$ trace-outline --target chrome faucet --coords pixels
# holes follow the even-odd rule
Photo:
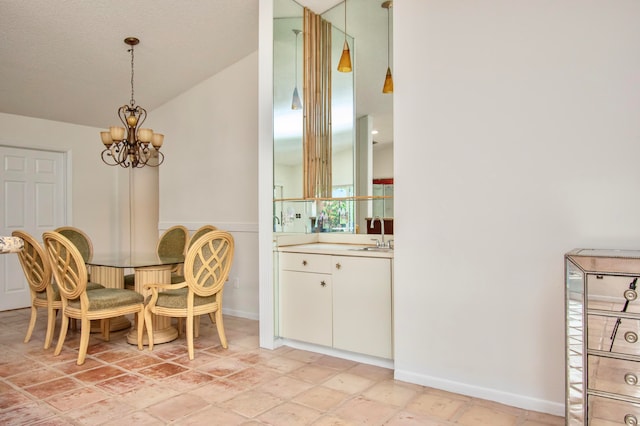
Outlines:
[[[379,247],[387,247],[385,240],[384,225],[384,221],[385,220],[381,219],[378,215],[371,220],[370,228],[373,230],[375,221],[377,220],[380,222],[381,228],[381,241],[380,241],[376,239],[376,246]]]

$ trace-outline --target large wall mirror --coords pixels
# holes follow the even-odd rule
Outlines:
[[[393,129],[392,94],[383,94],[382,89],[388,62],[392,30],[387,10],[380,3],[369,0],[347,0],[346,38],[351,49],[353,72],[343,73],[336,70],[344,42],[344,2],[320,14],[323,19],[331,24],[331,102],[330,106],[331,142],[331,190],[329,195],[321,198],[305,199],[303,188],[304,163],[303,156],[303,127],[305,110],[294,105],[294,91],[304,101],[304,35],[303,6],[291,0],[274,0],[274,194],[273,223],[275,232],[296,233],[327,232],[366,233],[366,218],[376,216],[393,218]]]

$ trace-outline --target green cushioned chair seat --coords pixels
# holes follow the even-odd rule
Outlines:
[[[187,309],[187,297],[188,288],[184,288],[164,291],[159,293],[157,303],[156,301],[156,306],[170,308]],[[216,295],[205,297],[195,295],[194,298],[194,306],[198,306],[216,302]]]
[[[56,301],[62,300],[61,299],[57,283],[53,282],[51,285],[51,289],[53,290],[53,300]],[[104,288],[104,286],[98,283],[88,282],[87,285],[87,291]],[[40,299],[45,300],[47,299],[46,292],[47,291],[43,291],[36,294],[36,298]]]
[[[129,304],[142,303],[145,297],[134,291],[123,289],[103,288],[93,290],[86,293],[89,301],[88,310],[97,310],[110,309]],[[68,301],[68,305],[73,308],[80,309],[80,303],[79,299]]]

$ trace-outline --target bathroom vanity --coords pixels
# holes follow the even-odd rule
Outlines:
[[[640,251],[575,249],[565,255],[566,349],[566,425],[637,425],[640,418],[640,349],[640,302],[638,298],[640,270]]]
[[[280,245],[278,249],[279,315],[279,334],[281,338],[388,360],[393,359],[392,330],[392,272],[393,250],[376,248],[370,245],[313,242],[304,244]]]

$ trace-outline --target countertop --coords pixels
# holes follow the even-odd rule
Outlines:
[[[393,258],[394,254],[393,250],[387,251],[360,250],[364,247],[376,247],[371,245],[365,244],[328,243],[322,242],[316,242],[312,243],[285,245],[278,246],[278,252],[308,253],[345,256],[364,257],[387,258]]]

